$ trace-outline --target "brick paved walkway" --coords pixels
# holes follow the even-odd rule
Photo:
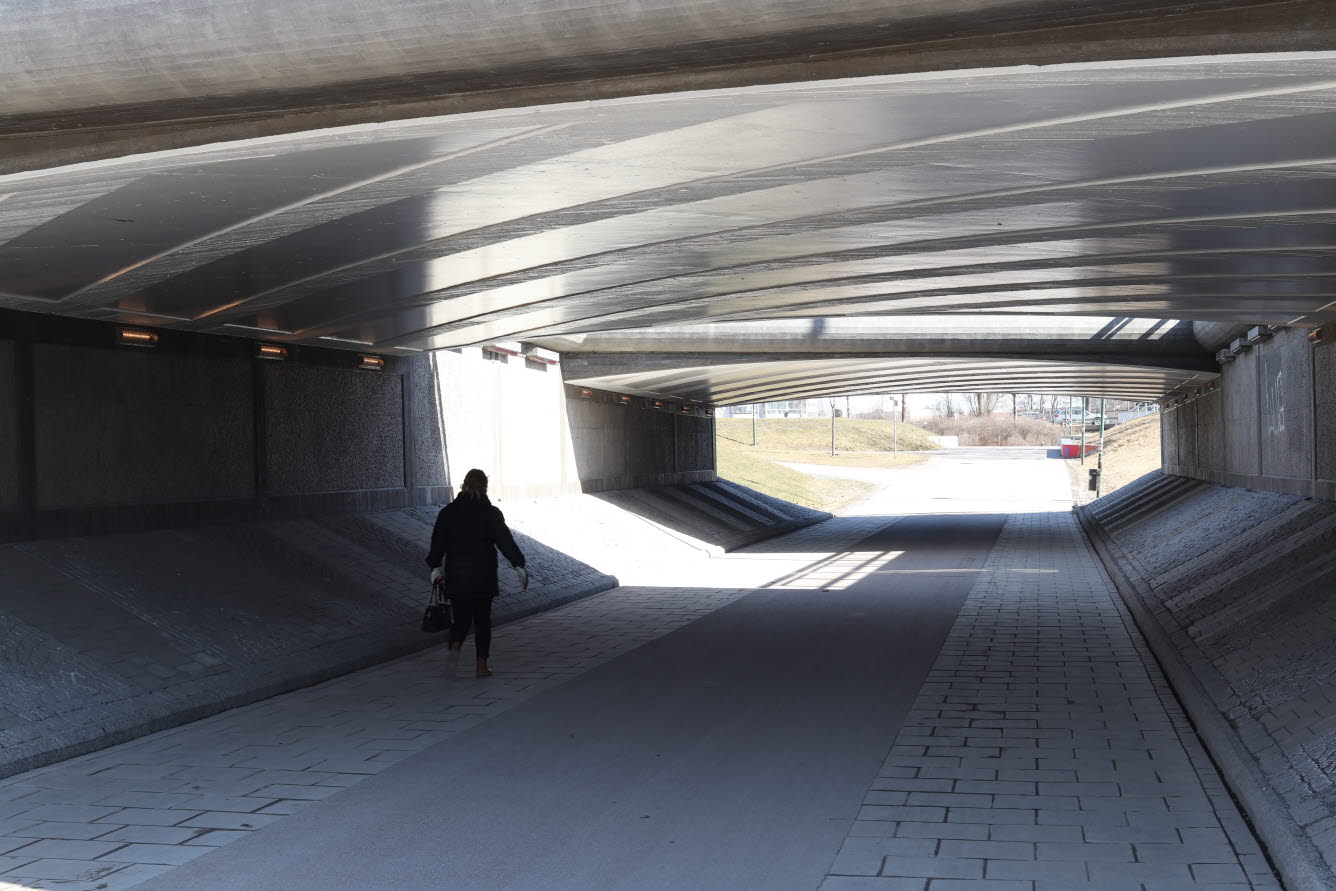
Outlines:
[[[821,891],[1083,891],[1218,891],[1280,887],[1070,512],[1013,513],[996,545]]]
[[[759,586],[826,587],[857,579],[872,558],[884,569],[893,555],[863,556],[854,546],[900,512],[1013,512],[892,752],[822,889],[1100,891],[1278,887],[1062,502],[1032,500],[1065,481],[1058,464],[1007,458],[1004,468],[964,457],[935,461],[857,512],[722,559],[646,568],[640,586],[629,586],[500,628],[493,648],[498,677],[442,684],[443,652],[431,651],[0,782],[0,890],[114,891],[129,888],[367,779],[400,760],[618,655],[733,602]]]

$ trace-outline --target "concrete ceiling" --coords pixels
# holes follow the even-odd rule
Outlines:
[[[1022,331],[1034,315],[1184,319],[1310,325],[1336,318],[1336,56],[1303,54],[964,72],[758,87],[458,115],[205,146],[0,176],[0,307],[387,353],[699,323],[940,315],[1008,317]],[[1126,382],[1126,395],[1151,392],[1140,379]],[[1102,370],[1081,387],[1115,380]]]

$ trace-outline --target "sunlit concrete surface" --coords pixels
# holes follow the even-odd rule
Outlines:
[[[796,319],[669,326],[541,338],[536,342],[563,353],[563,376],[571,384],[655,398],[683,399],[714,404],[761,403],[784,399],[876,393],[938,392],[947,390],[1067,395],[1074,393],[1152,400],[1171,392],[1204,385],[1218,377],[1215,357],[1196,339],[1193,322],[1118,317],[1060,316],[1015,316],[984,314]]]
[[[841,517],[718,559],[655,566],[647,554],[644,580],[502,629],[494,645],[495,679],[442,678],[443,654],[435,650],[0,783],[8,888],[55,887],[44,873],[71,878],[73,889],[164,889],[513,888],[926,888],[929,881],[993,878],[1027,889],[1119,891],[1130,877],[1149,888],[1277,887],[1070,516],[1065,469],[1042,450],[1002,449],[939,454]]]
[[[1021,359],[932,357],[914,358],[858,358],[830,357],[801,360],[704,364],[666,371],[646,371],[594,376],[571,375],[572,383],[651,397],[669,397],[722,405],[765,403],[786,399],[833,397],[863,394],[958,391],[1066,395],[1073,393],[1152,401],[1174,391],[1201,385],[1218,377],[1214,372],[1158,367],[1150,364],[1114,365],[1097,362],[1076,363],[1050,359]]]

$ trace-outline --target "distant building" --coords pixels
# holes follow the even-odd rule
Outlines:
[[[813,405],[820,400],[790,400],[756,405],[738,405],[725,407],[720,410],[721,417],[745,417],[750,418],[755,410],[757,418],[829,417],[829,410],[821,411],[819,406]]]

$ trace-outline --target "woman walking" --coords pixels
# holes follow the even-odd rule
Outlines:
[[[488,479],[483,470],[473,469],[466,474],[459,495],[440,511],[434,527],[427,563],[432,569],[432,582],[444,578],[445,590],[453,605],[454,621],[449,633],[449,674],[453,676],[463,642],[471,626],[474,630],[477,655],[477,677],[492,676],[487,664],[490,653],[492,600],[498,593],[496,550],[500,551],[517,571],[523,589],[527,589],[528,580],[524,557],[518,548],[500,510],[492,505],[487,495]]]

